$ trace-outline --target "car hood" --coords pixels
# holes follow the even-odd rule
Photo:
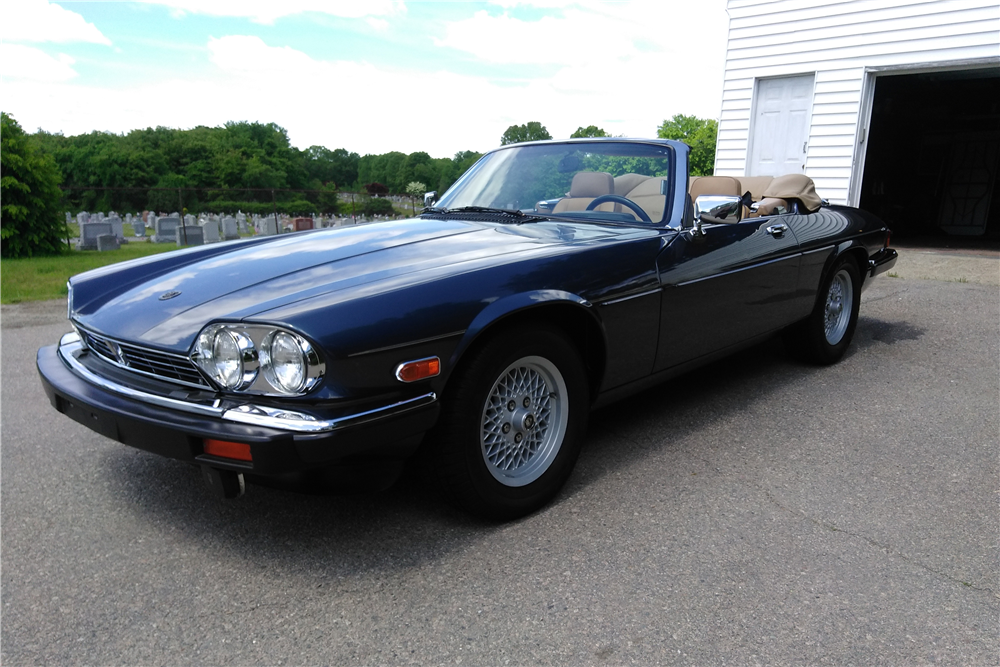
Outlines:
[[[116,272],[100,271],[89,281],[90,273],[73,278],[74,319],[83,326],[112,337],[170,350],[187,350],[200,330],[210,321],[239,321],[278,307],[334,291],[356,289],[363,285],[369,295],[373,283],[392,281],[396,285],[401,275],[476,262],[511,262],[511,254],[539,252],[559,245],[587,243],[612,235],[629,233],[625,228],[554,222],[539,222],[520,225],[492,225],[460,220],[413,219],[276,236],[259,243],[233,244],[231,249],[212,248],[210,256],[181,252],[164,255],[162,260],[144,263]],[[145,271],[142,280],[131,279],[136,271]]]

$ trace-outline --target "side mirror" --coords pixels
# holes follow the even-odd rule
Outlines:
[[[723,224],[733,224],[741,222],[744,202],[742,197],[738,196],[706,195],[701,195],[694,201],[694,216],[696,223]]]
[[[425,207],[432,207],[436,203],[437,199],[437,195],[436,191],[432,191],[424,194],[423,199]]]

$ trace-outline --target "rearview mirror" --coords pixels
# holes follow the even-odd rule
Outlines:
[[[743,198],[739,196],[702,195],[697,197],[694,203],[694,218],[705,224],[734,224],[741,221],[743,210]]]
[[[430,192],[426,192],[423,199],[425,207],[432,207],[436,203],[437,199],[437,194],[435,190]]]

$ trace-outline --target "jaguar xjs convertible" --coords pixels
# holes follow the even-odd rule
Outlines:
[[[866,212],[821,201],[811,180],[803,175],[688,178],[689,146],[676,141],[607,139],[506,145],[485,155],[445,193],[412,219],[268,236],[190,248],[83,273],[69,280],[68,313],[72,332],[37,353],[37,368],[53,408],[102,435],[130,446],[200,466],[208,483],[226,498],[242,494],[245,481],[289,485],[315,480],[390,484],[414,454],[461,508],[483,516],[508,520],[534,511],[552,499],[570,475],[584,441],[588,412],[780,333],[795,356],[825,365],[841,359],[855,332],[862,288],[897,261],[885,224]]]

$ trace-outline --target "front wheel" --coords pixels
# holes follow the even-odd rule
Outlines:
[[[807,319],[786,331],[785,340],[792,352],[810,362],[821,364],[831,364],[840,361],[851,341],[857,324],[860,304],[860,273],[853,259],[845,257],[838,261],[821,286],[820,295],[813,312]]]
[[[518,327],[498,333],[461,366],[446,392],[439,425],[430,436],[436,452],[436,467],[449,495],[460,508],[491,519],[511,519],[528,514],[548,502],[565,483],[577,459],[582,442],[589,405],[587,380],[577,348],[559,331],[545,327]]]

